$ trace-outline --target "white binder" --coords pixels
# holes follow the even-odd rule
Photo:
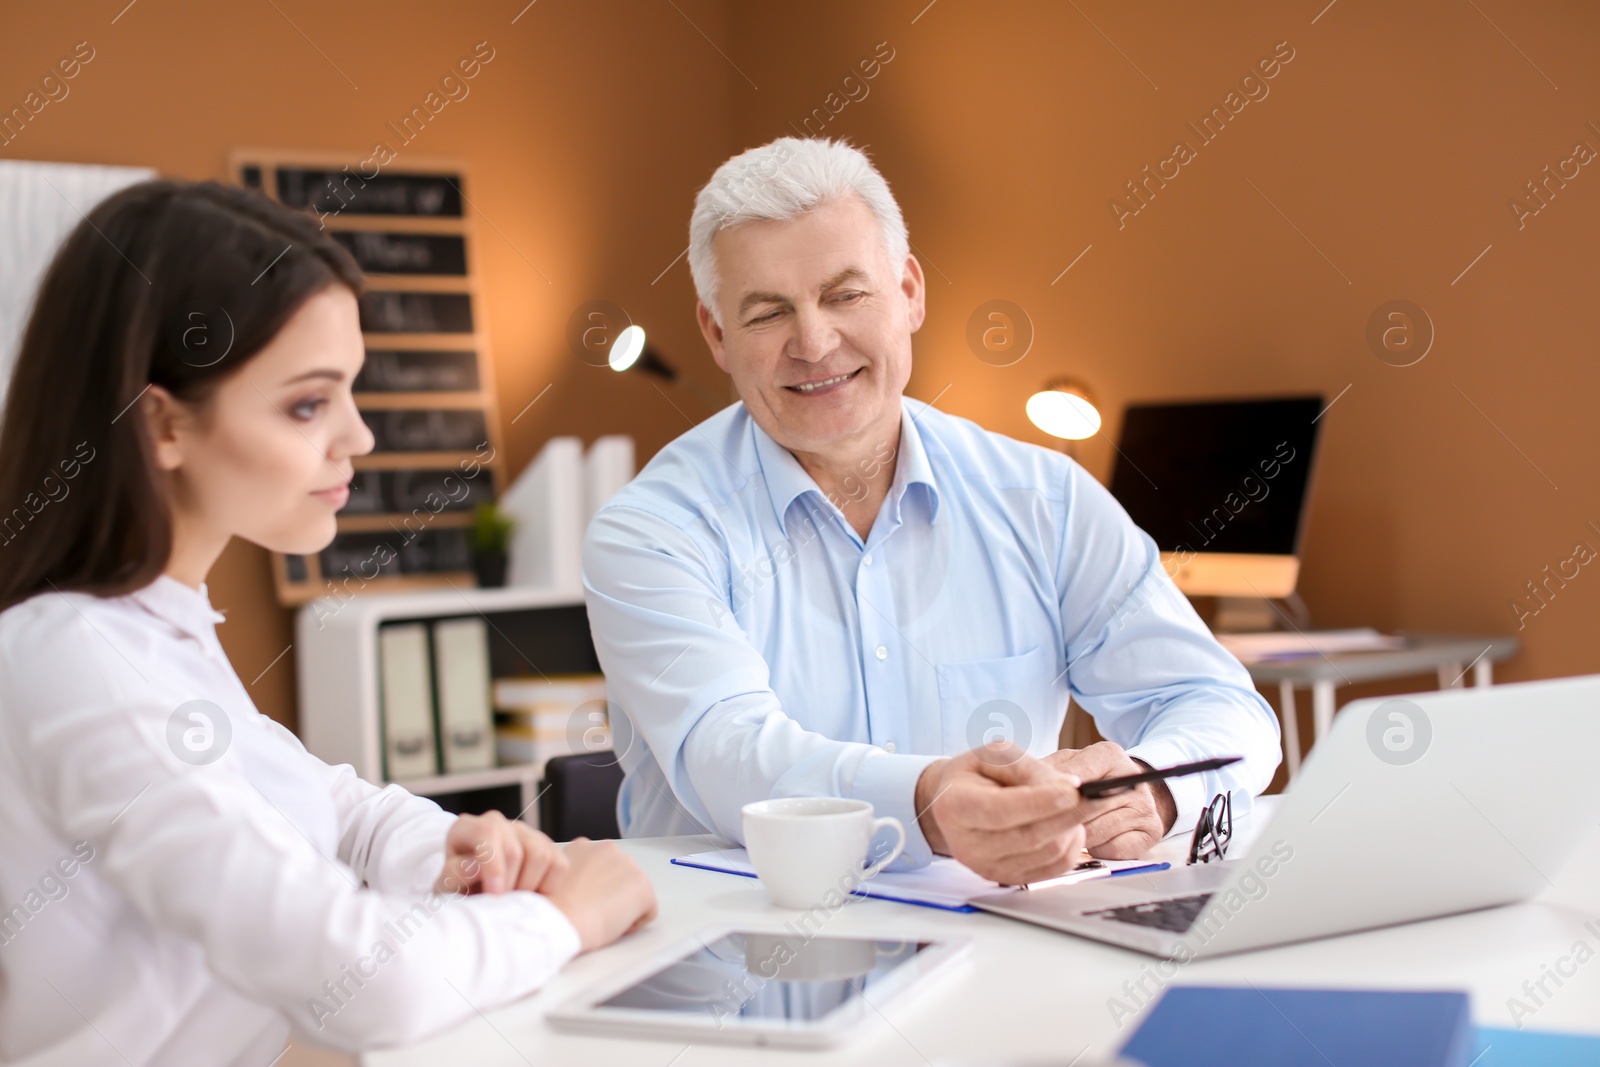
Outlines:
[[[633,438],[625,435],[608,435],[597,438],[589,447],[584,457],[584,480],[585,502],[583,525],[585,529],[601,506],[635,476],[635,451]]]
[[[510,547],[508,583],[513,586],[535,586],[569,590],[581,595],[581,546],[588,523],[600,506],[635,476],[634,440],[624,434],[599,437],[585,452],[581,439],[574,436],[552,437],[500,498],[500,508],[516,522]]]
[[[424,622],[381,626],[379,630],[382,720],[384,739],[384,771],[386,779],[392,781],[431,777],[439,774],[435,742],[432,677],[427,627]]]
[[[434,664],[438,682],[439,744],[444,772],[448,774],[486,769],[494,765],[495,745],[491,698],[487,625],[481,617],[440,621],[433,624]]]
[[[580,561],[584,521],[583,447],[580,437],[553,437],[506,491],[499,500],[500,508],[516,522],[510,546],[508,583],[513,586],[535,586],[568,590],[581,594]]]

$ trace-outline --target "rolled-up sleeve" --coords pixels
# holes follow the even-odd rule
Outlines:
[[[634,735],[620,743],[643,746],[684,808],[703,825],[730,841],[742,842],[741,807],[753,801],[786,796],[833,796],[867,800],[879,814],[898,817],[907,832],[906,866],[926,864],[932,854],[915,820],[914,791],[918,776],[938,756],[889,753],[872,744],[831,739],[788,718],[771,684],[768,664],[734,619],[726,553],[706,523],[687,516],[676,520],[631,506],[611,506],[598,513],[585,537],[582,571],[591,628],[612,703],[624,714]]]
[[[1243,761],[1221,770],[1167,781],[1178,811],[1171,833],[1189,833],[1212,795],[1231,789],[1236,815],[1249,809],[1253,796],[1268,786],[1281,758],[1279,722],[1239,661],[1221,646],[1165,571],[1156,542],[1136,526],[1107,490],[1075,464],[1069,472],[1057,575],[1071,694],[1093,718],[1102,735],[1124,747],[1130,755],[1157,767],[1227,755],[1243,755]]]

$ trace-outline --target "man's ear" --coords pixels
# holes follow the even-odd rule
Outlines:
[[[910,332],[916,333],[925,320],[925,278],[919,263],[913,255],[908,254],[905,263],[900,287],[908,302],[908,323]]]
[[[700,329],[717,365],[724,373],[728,373],[723,342],[724,333],[722,328],[716,321],[710,309],[703,302],[696,302],[696,316]]]
[[[162,386],[150,385],[138,402],[139,416],[143,419],[153,447],[153,452],[158,469],[165,471],[174,470],[181,466],[184,456],[185,430],[190,418],[187,408]]]

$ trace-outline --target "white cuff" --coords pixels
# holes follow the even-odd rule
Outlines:
[[[876,816],[893,816],[904,826],[906,842],[904,854],[891,865],[891,869],[901,870],[925,866],[933,859],[933,852],[920,826],[915,807],[916,784],[927,767],[943,757],[877,752],[867,753],[857,768],[850,792],[851,797],[871,802]]]

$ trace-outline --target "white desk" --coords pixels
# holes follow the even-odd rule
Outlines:
[[[1155,969],[1156,959],[987,914],[962,914],[872,900],[855,901],[831,918],[824,932],[960,934],[976,938],[975,953],[960,972],[921,998],[894,1006],[849,1044],[823,1052],[765,1050],[733,1045],[703,1045],[573,1036],[552,1031],[541,1020],[545,1007],[711,924],[731,921],[777,929],[797,914],[771,907],[756,881],[668,864],[671,857],[714,847],[708,838],[680,837],[623,842],[652,877],[662,909],[653,926],[604,951],[579,958],[541,993],[487,1013],[425,1044],[366,1054],[366,1067],[486,1067],[544,1065],[698,1067],[758,1063],[887,1067],[1039,1061],[1083,1067],[1110,1059],[1137,1023],[1115,1024],[1107,1000]],[[1477,1022],[1511,1026],[1507,997],[1525,995],[1521,987],[1581,941],[1600,951],[1600,935],[1583,927],[1588,921],[1600,928],[1600,835],[1597,828],[1548,892],[1536,902],[1189,964],[1173,983],[1254,983],[1391,988],[1465,988],[1472,993]],[[1524,1026],[1600,1034],[1600,957],[1584,963]],[[1187,846],[1174,838],[1162,846],[1169,859]],[[1246,827],[1236,819],[1236,847],[1243,848]],[[442,995],[457,996],[441,982]]]
[[[1312,689],[1314,743],[1322,740],[1331,728],[1335,714],[1335,687],[1362,682],[1396,679],[1435,672],[1440,689],[1461,687],[1469,670],[1475,687],[1492,685],[1492,664],[1509,658],[1519,650],[1521,641],[1510,635],[1491,636],[1404,634],[1409,643],[1404,648],[1361,652],[1333,653],[1292,659],[1245,663],[1246,668],[1258,685],[1279,684],[1280,713],[1288,779],[1292,782],[1299,772],[1301,757],[1295,694],[1297,686]]]

